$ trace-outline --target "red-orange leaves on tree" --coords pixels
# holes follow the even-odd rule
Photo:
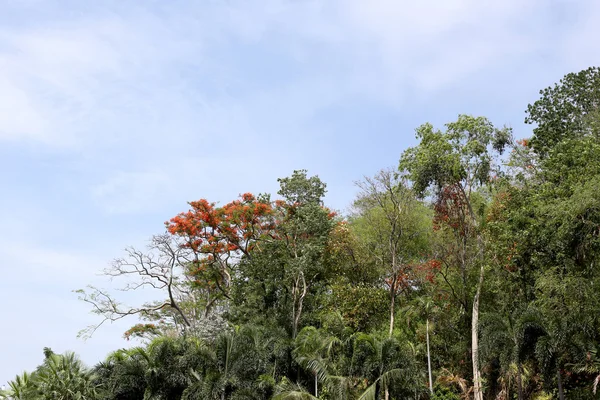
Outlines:
[[[440,271],[442,263],[440,260],[434,259],[430,259],[422,264],[417,265],[416,269],[422,278],[431,283],[435,283],[436,274]]]
[[[468,236],[470,230],[469,222],[470,224],[468,205],[466,198],[459,185],[447,185],[441,188],[434,205],[434,213],[433,228],[437,231],[444,227],[449,227],[457,234],[462,237]]]
[[[191,272],[195,279],[196,284],[204,286],[210,289],[217,288],[227,297],[231,279],[231,267],[243,256],[250,257],[253,249],[261,239],[269,237],[273,229],[273,211],[271,206],[268,202],[258,199],[250,193],[244,193],[239,199],[220,207],[203,199],[189,203],[191,207],[189,211],[179,214],[166,223],[169,233],[184,238],[184,246],[188,247],[194,253],[193,267]]]
[[[123,335],[125,339],[129,341],[132,337],[135,338],[154,337],[160,334],[160,329],[154,324],[140,324],[135,325],[128,330]]]

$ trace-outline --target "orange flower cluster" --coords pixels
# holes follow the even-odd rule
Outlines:
[[[220,207],[203,199],[189,203],[191,207],[189,211],[179,214],[166,223],[168,232],[181,237],[185,239],[185,246],[191,249],[196,255],[195,268],[192,272],[197,278],[196,283],[211,287],[222,282],[217,280],[222,280],[226,275],[224,270],[230,267],[228,263],[240,254],[249,254],[256,242],[269,233],[274,228],[273,215],[273,210],[270,204],[259,201],[252,193],[243,193],[239,199]]]

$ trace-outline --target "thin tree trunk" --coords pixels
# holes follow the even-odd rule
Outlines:
[[[390,296],[390,316],[389,333],[389,337],[391,337],[393,332],[394,325],[395,319],[395,297],[396,297],[394,292],[395,290],[394,285],[392,285]]]
[[[433,395],[432,377],[431,366],[430,352],[429,337],[429,319],[427,319],[426,324],[426,333],[427,351],[428,371],[429,383],[429,387],[431,395]]]
[[[389,400],[389,391],[387,387],[387,385],[384,392],[384,398],[385,400]]]
[[[520,362],[518,362],[517,365],[517,370],[518,376],[517,374],[518,392],[518,399],[520,400],[524,400],[523,394],[522,377],[522,366]]]
[[[563,391],[562,380],[560,370],[560,366],[557,370],[557,379],[559,394],[559,399],[561,400],[565,400],[564,392]]]
[[[314,389],[315,397],[318,397],[318,379],[317,374],[315,371],[314,378]]]
[[[303,301],[307,293],[307,284],[303,272],[300,272],[300,276],[296,278],[296,283],[294,289],[294,301],[292,313],[293,313],[293,326],[292,333],[294,339],[297,336],[299,323],[302,312],[303,306]],[[299,283],[300,277],[303,285],[302,291],[299,295],[299,297],[297,297],[299,289]],[[298,305],[296,309],[296,300]]]
[[[473,302],[472,325],[472,359],[473,371],[474,393],[474,400],[483,400],[483,394],[481,384],[481,373],[479,367],[479,361],[478,352],[479,348],[478,343],[478,331],[479,309],[480,297],[483,284],[484,274],[484,266],[482,263],[480,271],[480,275],[476,293]]]

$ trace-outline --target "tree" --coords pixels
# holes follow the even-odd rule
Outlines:
[[[143,398],[147,387],[146,380],[146,370],[148,366],[147,355],[141,348],[136,347],[128,350],[123,349],[112,352],[107,356],[106,360],[97,364],[94,368],[97,380],[102,389],[100,398],[104,400],[134,400]]]
[[[327,240],[333,227],[332,219],[333,215],[324,207],[322,198],[326,192],[326,185],[316,176],[308,178],[306,170],[293,171],[292,177],[279,179],[280,187],[278,194],[284,197],[284,201],[278,203],[279,213],[281,219],[277,227],[277,235],[279,243],[283,244],[289,258],[287,263],[292,285],[291,289],[292,299],[292,338],[296,337],[300,325],[305,299],[312,285],[318,280],[325,278],[324,257]]]
[[[47,354],[43,364],[35,371],[34,386],[39,400],[79,400],[88,399],[92,400],[98,398],[98,390],[93,371],[85,367],[76,355],[70,351],[64,354]]]
[[[427,359],[428,381],[428,387],[431,395],[434,394],[431,362],[430,343],[430,325],[435,314],[439,309],[431,297],[427,296],[419,296],[410,304],[404,308],[407,318],[407,325],[410,324],[411,319],[421,317],[425,317],[425,327],[426,347]]]
[[[295,347],[293,352],[296,362],[304,368],[310,371],[314,377],[314,396],[318,398],[319,380],[324,381],[330,376],[329,368],[333,351],[335,347],[341,345],[341,341],[337,338],[313,327],[309,326],[302,329],[294,341]]]
[[[541,98],[527,107],[526,123],[538,125],[533,129],[533,137],[530,144],[536,152],[543,158],[548,156],[553,147],[565,139],[576,137],[580,138],[594,132],[586,121],[589,116],[597,116],[600,111],[600,68],[592,67],[577,73],[570,73],[564,76],[559,83],[540,91]]]
[[[377,335],[358,333],[353,340],[353,348],[352,365],[366,378],[370,384],[360,396],[358,400],[375,400],[382,396],[386,400],[390,399],[390,392],[394,389],[401,389],[410,393],[412,376],[414,372],[414,363],[411,350],[406,348],[403,343],[393,337],[378,338]]]
[[[101,388],[93,371],[84,366],[78,357],[73,352],[67,352],[63,354],[55,354],[50,348],[44,348],[44,362],[32,373],[24,373],[16,377],[14,381],[9,382],[9,390],[0,391],[0,399],[17,400],[95,400],[100,398],[99,392]]]
[[[196,277],[195,282],[198,286],[216,289],[221,296],[230,299],[229,292],[232,280],[232,268],[239,263],[241,256],[251,258],[251,252],[258,243],[271,235],[273,227],[271,215],[273,211],[267,195],[256,197],[249,193],[244,193],[241,198],[222,207],[218,207],[204,199],[189,203],[192,209],[176,216],[166,223],[168,231],[172,234],[184,239],[183,246],[193,253],[192,274]],[[213,295],[208,308],[219,298]]]
[[[267,366],[263,357],[264,351],[265,339],[261,331],[249,326],[243,326],[229,332],[223,332],[211,343],[199,346],[197,350],[202,358],[202,364],[195,370],[196,382],[186,390],[185,398],[218,399],[222,400],[234,398],[236,394],[261,393],[260,389],[255,386],[260,379],[259,377],[267,372]]]
[[[8,382],[8,389],[0,392],[0,399],[13,400],[34,400],[36,396],[35,387],[33,379],[32,374],[25,372],[23,374],[17,375],[13,381]]]
[[[478,353],[478,328],[480,300],[484,277],[484,244],[479,223],[480,219],[474,207],[475,193],[480,187],[489,183],[494,173],[494,154],[501,154],[511,139],[511,132],[509,128],[497,129],[485,118],[460,115],[457,121],[446,124],[446,132],[435,130],[431,124],[423,125],[416,130],[420,144],[405,151],[401,158],[400,169],[408,172],[415,191],[423,196],[428,188],[434,188],[439,222],[444,223],[455,238],[458,245],[459,256],[458,263],[466,282],[467,269],[472,268],[479,264],[479,277],[472,303],[471,320],[471,346],[473,371],[474,393],[475,400],[483,400],[483,394]],[[469,238],[476,238],[476,251],[473,258],[469,258]]]
[[[275,396],[271,399],[276,400],[318,400],[318,397],[312,395],[304,388],[297,384],[292,383],[289,379],[285,378],[277,385],[277,390]]]
[[[289,331],[291,338],[295,338],[301,327],[301,322],[312,302],[316,300],[316,294],[323,289],[332,272],[331,266],[327,264],[327,247],[330,234],[336,223],[333,213],[323,206],[322,198],[326,185],[316,177],[308,177],[305,170],[295,171],[291,177],[279,180],[281,188],[279,192],[284,198],[275,202],[273,206],[273,228],[270,234],[270,239],[262,241],[251,253],[240,262],[236,283],[234,305],[231,313],[236,323],[261,322],[283,328]]]
[[[114,321],[131,316],[136,316],[154,323],[136,325],[126,333],[126,337],[147,335],[154,336],[158,333],[173,330],[179,332],[195,327],[201,318],[197,310],[203,306],[208,309],[210,298],[202,304],[189,289],[190,285],[189,266],[193,260],[191,252],[173,237],[169,235],[157,235],[152,237],[146,253],[131,247],[126,249],[126,256],[115,260],[110,269],[105,270],[104,274],[112,278],[121,278],[127,282],[121,291],[132,291],[148,288],[161,293],[166,299],[147,303],[137,307],[122,306],[109,291],[91,286],[87,290],[77,290],[80,300],[92,305],[92,312],[99,315],[103,318],[100,322],[85,329],[80,334],[86,337],[90,336],[107,321]],[[153,324],[158,321],[160,326]]]
[[[390,170],[382,170],[374,178],[367,178],[357,184],[362,191],[354,202],[354,211],[352,219],[352,226],[360,238],[361,243],[383,273],[384,281],[388,288],[389,296],[389,337],[393,333],[396,308],[396,299],[399,294],[410,289],[416,283],[412,268],[424,258],[427,251],[427,236],[430,230],[427,210],[415,197],[411,190],[407,186],[406,180]]]

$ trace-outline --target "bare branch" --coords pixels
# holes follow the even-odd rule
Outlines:
[[[191,251],[180,243],[172,235],[153,235],[145,253],[132,247],[125,249],[125,256],[112,261],[111,267],[105,270],[104,274],[113,280],[117,278],[127,278],[135,281],[125,283],[122,287],[113,289],[119,291],[133,291],[145,288],[157,291],[167,299],[154,303],[147,303],[137,307],[123,305],[115,300],[109,291],[92,286],[88,286],[88,290],[78,290],[79,299],[91,305],[93,313],[101,316],[102,320],[98,323],[87,328],[79,334],[84,337],[90,337],[101,326],[107,321],[112,322],[135,315],[143,319],[170,319],[173,326],[183,325],[183,329],[191,327],[192,323],[189,317],[179,303],[190,296],[190,292],[186,290],[190,283],[190,279],[187,273],[189,262],[192,257]]]

